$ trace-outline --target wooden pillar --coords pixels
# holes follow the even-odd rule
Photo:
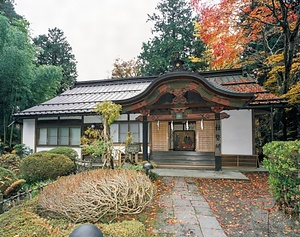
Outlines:
[[[143,161],[147,161],[149,160],[148,155],[148,126],[147,115],[143,115]]]
[[[220,113],[216,113],[215,116],[215,171],[221,171],[222,169],[222,162],[221,143],[221,124]]]
[[[142,122],[143,126],[143,142],[142,146],[143,150],[143,161],[149,161],[148,152],[148,117],[150,113],[150,110],[144,109],[143,109],[139,111],[142,114],[143,118]]]
[[[215,151],[215,171],[221,171],[222,169],[222,157],[221,146],[222,148],[221,139],[221,111],[225,108],[221,106],[216,105],[218,106],[212,107],[211,106],[211,110],[215,113]]]

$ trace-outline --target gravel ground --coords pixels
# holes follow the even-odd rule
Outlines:
[[[285,215],[280,211],[279,212],[273,197],[269,194],[268,177],[267,173],[262,172],[260,173],[244,173],[251,181],[242,181],[211,179],[195,179],[198,186],[202,192],[212,211],[217,218],[220,224],[224,230],[228,237],[245,237],[256,237],[260,236],[277,237],[288,236],[292,237],[300,236],[300,224],[297,220]]]

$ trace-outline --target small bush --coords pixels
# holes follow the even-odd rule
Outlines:
[[[15,174],[10,170],[0,167],[0,193],[4,193],[7,188],[13,183],[17,180],[17,178]]]
[[[33,151],[30,147],[25,145],[26,144],[18,144],[14,146],[13,149],[13,150],[17,156],[18,155],[21,158],[23,158],[33,153]]]
[[[100,221],[104,222],[108,221],[110,222],[120,215],[138,214],[144,210],[152,201],[155,195],[155,187],[150,180],[145,174],[136,171],[119,169],[115,170],[98,169],[73,175],[62,177],[52,184],[45,188],[38,198],[38,211],[43,216],[51,218],[63,218],[76,223],[85,222],[96,223]]]
[[[20,167],[21,176],[29,183],[33,183],[50,179],[51,180],[56,180],[59,176],[63,176],[68,175],[72,173],[74,169],[74,162],[68,157],[64,155],[48,153],[36,153],[28,156],[22,160]]]
[[[19,170],[21,161],[21,159],[18,155],[12,154],[5,154],[0,156],[0,167],[2,167],[8,169],[12,171],[16,174],[18,175],[19,174]]]
[[[298,176],[298,172],[300,159],[300,141],[296,142],[280,142],[277,141],[266,144],[263,148],[263,153],[268,157],[263,160],[263,164],[269,171],[269,183],[271,192],[275,196],[276,200],[279,204],[280,208],[290,214],[295,214],[298,212],[300,205],[300,192],[299,188],[300,180]]]
[[[78,157],[78,153],[73,149],[69,147],[57,147],[47,151],[49,153],[61,154],[66,156],[70,158],[74,163]]]

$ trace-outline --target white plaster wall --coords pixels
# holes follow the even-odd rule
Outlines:
[[[23,130],[22,139],[22,143],[34,150],[35,150],[35,119],[24,119],[23,122]]]
[[[231,111],[224,111],[231,116],[227,119],[223,119],[221,122],[222,130],[222,154],[234,154],[249,155],[253,155],[253,136],[252,111],[250,110],[229,110]]]

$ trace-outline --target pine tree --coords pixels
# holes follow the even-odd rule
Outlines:
[[[193,17],[193,13],[189,4],[183,0],[163,0],[157,5],[156,9],[158,12],[148,16],[148,21],[154,23],[154,27],[152,30],[153,37],[147,43],[143,43],[142,47],[142,51],[138,57],[141,64],[141,71],[143,75],[156,75],[167,72],[171,67],[174,60],[179,59],[184,61],[187,68],[194,70],[204,69],[205,65],[202,63],[192,63],[189,58],[193,56],[201,57],[202,52],[204,52],[204,45],[201,40],[197,39],[194,35],[194,21],[197,17]]]
[[[62,69],[63,77],[61,81],[57,92],[58,94],[69,88],[76,79],[77,75],[77,71],[76,66],[77,62],[73,53],[72,52],[72,48],[66,39],[64,35],[63,31],[57,28],[47,30],[49,35],[40,35],[33,39],[34,44],[40,48],[40,51],[37,57],[37,62],[36,60],[37,65],[47,65],[60,66]]]

